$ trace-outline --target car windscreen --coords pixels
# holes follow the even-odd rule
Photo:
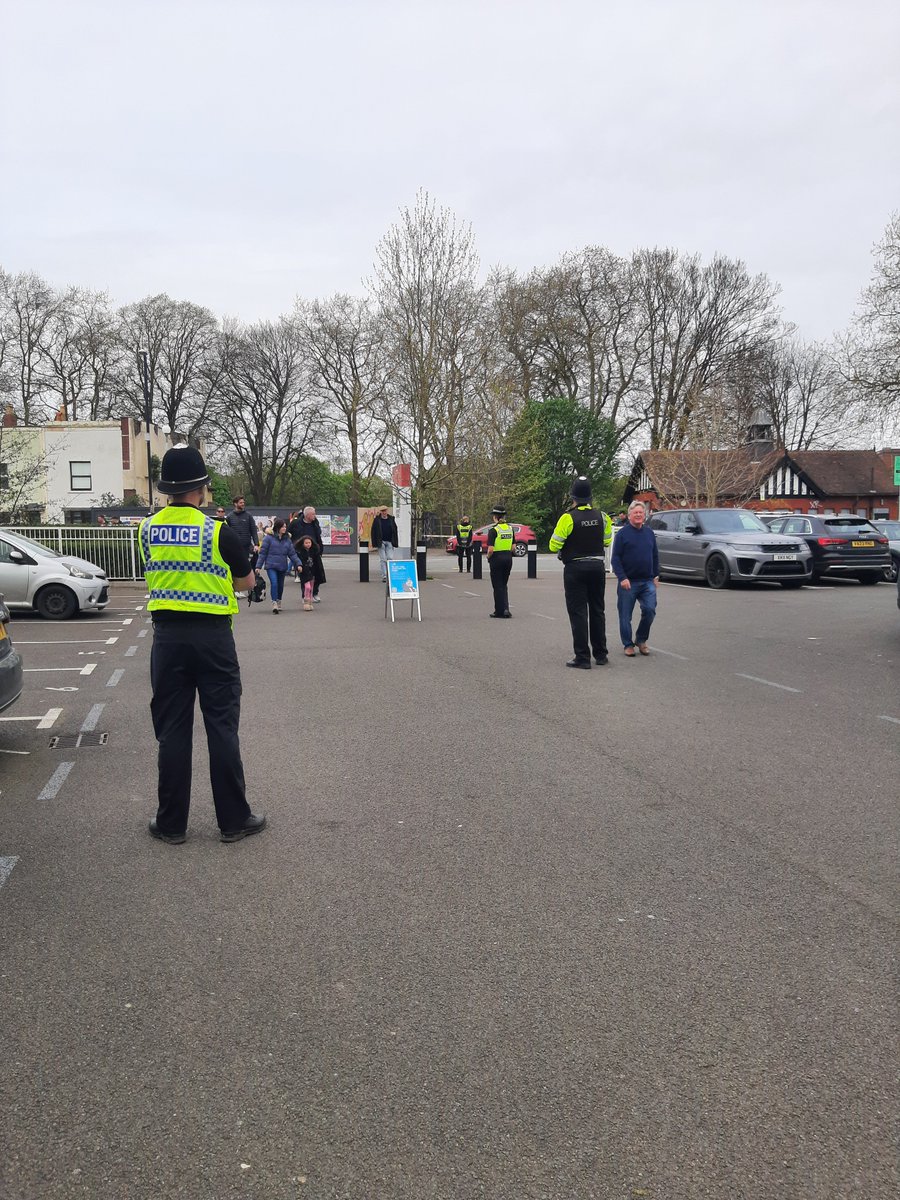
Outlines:
[[[28,538],[18,534],[10,534],[8,538],[9,544],[17,548],[25,550],[37,556],[42,557],[55,558],[62,557],[58,553],[50,548]]]
[[[842,516],[843,517],[824,518],[823,523],[829,532],[838,532],[842,534],[850,534],[854,532],[863,532],[870,537],[878,532],[867,519],[858,517]]]
[[[702,511],[697,514],[699,523],[703,531],[709,533],[756,532],[769,532],[768,527],[750,511],[738,509]]]

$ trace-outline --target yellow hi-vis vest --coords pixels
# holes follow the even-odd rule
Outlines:
[[[192,507],[170,505],[141,522],[139,537],[149,595],[148,611],[169,610],[231,616],[238,611],[230,570],[219,550],[219,540],[222,524]]]
[[[496,533],[493,548],[494,552],[511,551],[513,547],[514,537],[514,532],[511,526],[504,522],[498,522],[495,526]]]
[[[473,528],[471,524],[464,525],[458,524],[457,529],[459,542],[464,545],[470,541]]]

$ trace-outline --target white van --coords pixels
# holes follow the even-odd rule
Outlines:
[[[109,602],[109,584],[105,571],[84,559],[68,555],[63,555],[30,539],[6,530],[0,530],[0,592],[10,610],[36,610],[41,616],[51,620],[68,619],[80,612],[105,609]]]

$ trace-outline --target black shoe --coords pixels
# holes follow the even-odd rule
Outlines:
[[[595,663],[599,666],[608,665],[609,659],[607,654],[603,654],[599,656],[595,655],[594,658]]]
[[[581,659],[575,658],[566,662],[567,667],[586,670],[591,669],[591,664],[589,660],[587,661]]]
[[[496,612],[492,612],[488,615],[492,618],[500,618],[504,615]]]
[[[151,836],[156,839],[172,845],[176,845],[183,844],[186,840],[186,833],[165,833],[159,829],[155,818],[150,820],[149,825],[149,831]]]
[[[229,843],[235,842],[253,834],[261,832],[266,826],[266,817],[262,815],[255,815],[251,813],[239,829],[232,831],[221,831],[221,841]]]
[[[508,619],[512,617],[512,615],[510,611],[509,610],[505,610],[502,615],[503,617]]]

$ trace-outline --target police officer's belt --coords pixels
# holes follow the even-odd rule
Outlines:
[[[586,556],[580,556],[572,559],[569,561],[604,561],[605,557],[604,555],[588,555]]]

